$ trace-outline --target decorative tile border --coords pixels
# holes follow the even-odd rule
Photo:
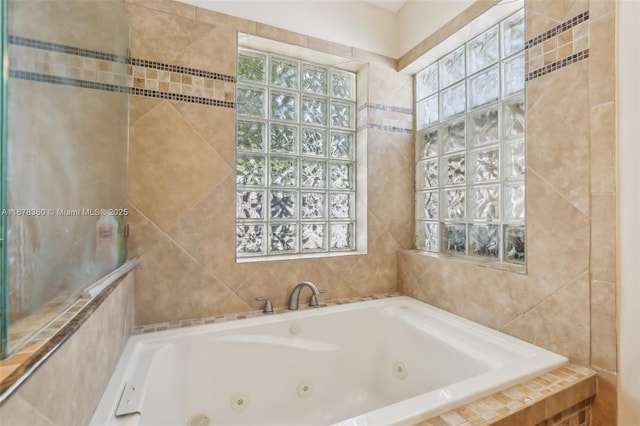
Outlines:
[[[589,58],[589,49],[578,53],[562,59],[546,66],[529,73],[526,75],[525,80],[528,81],[545,75],[562,68],[585,59]]]
[[[135,326],[133,330],[132,335],[144,334],[159,331],[163,331],[200,325],[225,322],[265,316],[262,310],[256,310],[244,312],[200,318],[196,318],[178,321]],[[320,307],[336,306],[340,305],[401,296],[401,293],[383,293],[362,297],[342,298],[324,302],[320,302]],[[283,307],[274,308],[276,314],[280,314],[290,312],[287,308]],[[302,304],[300,310],[314,309]]]
[[[357,131],[368,129],[372,129],[396,133],[409,134],[413,133],[412,125],[413,119],[413,110],[408,108],[372,103],[365,103],[357,108],[361,122],[367,121],[367,124],[363,124],[358,127]],[[369,112],[365,115],[361,115],[365,111]]]
[[[574,63],[588,58],[590,45],[589,30],[589,10],[574,17],[552,29],[526,42],[526,81],[532,80]]]
[[[123,57],[117,55],[19,37],[10,36],[10,76],[21,79],[149,97],[159,98],[235,109],[235,76],[221,74],[208,71],[140,59]]]
[[[557,26],[556,27],[541,34],[526,42],[526,48],[530,48],[560,34],[589,19],[589,12],[588,10]]]
[[[419,423],[418,426],[482,426],[494,424],[505,425],[532,425],[545,426],[570,424],[575,426],[584,425],[591,406],[591,401],[596,391],[596,377],[594,371],[574,364],[567,364],[562,367],[501,391],[449,411]],[[564,423],[570,419],[574,421],[582,419],[582,423]]]

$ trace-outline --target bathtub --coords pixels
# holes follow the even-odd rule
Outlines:
[[[407,297],[400,296],[383,299],[327,307],[133,336],[128,342],[90,424],[95,426],[116,425],[187,425],[196,426],[219,425],[324,425],[359,426],[412,424],[562,365],[568,360],[561,356]]]

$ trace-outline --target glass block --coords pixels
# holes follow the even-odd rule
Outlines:
[[[331,69],[331,96],[351,100],[355,100],[355,74],[346,72],[342,72]]]
[[[347,224],[331,224],[330,227],[331,232],[330,237],[330,248],[334,250],[350,250],[354,248],[354,239],[353,224],[349,223]]]
[[[520,179],[524,177],[526,168],[525,149],[525,144],[521,142],[506,145],[506,158],[505,163],[506,177],[510,179]]]
[[[355,127],[355,119],[354,114],[355,109],[354,104],[338,102],[331,101],[331,127],[338,127],[352,129]]]
[[[350,219],[353,215],[353,198],[351,194],[339,193],[332,193],[330,196],[330,219]]]
[[[238,155],[236,161],[236,183],[239,185],[264,185],[265,181],[264,177],[265,161],[264,157],[252,156]]]
[[[457,49],[441,59],[439,62],[439,75],[440,87],[441,89],[446,87],[453,83],[457,82],[465,76],[465,57],[464,46]]]
[[[525,228],[522,226],[512,226],[506,225],[504,233],[504,240],[505,260],[509,262],[520,263],[525,263]]]
[[[417,99],[422,99],[435,93],[438,91],[438,66],[437,62],[436,62],[420,72],[416,76],[416,95]]]
[[[326,205],[325,199],[326,197],[325,193],[317,192],[311,192],[309,193],[302,193],[302,219],[323,219],[326,215],[325,205]]]
[[[417,103],[416,107],[417,121],[417,126],[419,130],[429,125],[437,122],[439,118],[438,107],[438,94],[432,96]]]
[[[295,153],[298,145],[297,141],[298,135],[298,128],[294,126],[290,126],[273,123],[270,126],[270,151],[272,152]]]
[[[264,237],[264,225],[240,225],[236,227],[236,251],[239,256],[265,254],[266,251]]]
[[[499,255],[499,247],[500,243],[499,232],[499,226],[493,225],[472,225],[470,232],[470,253],[474,255],[494,259],[498,259]]]
[[[501,24],[502,28],[502,42],[503,58],[524,49],[525,37],[525,30],[524,9],[504,20]]]
[[[238,57],[238,80],[254,81],[260,83],[266,83],[266,55],[255,52],[244,51],[240,51]]]
[[[306,92],[325,95],[327,94],[327,88],[328,70],[325,68],[307,64],[302,64],[302,90]]]
[[[439,249],[439,224],[432,222],[419,222],[417,226],[418,232],[418,236],[417,247],[424,250],[437,252]]]
[[[445,225],[443,234],[444,245],[447,251],[453,253],[464,254],[466,249],[466,226],[463,224],[453,224],[449,225]]]
[[[301,185],[304,187],[311,187],[322,188],[326,187],[327,177],[327,167],[325,162],[306,161],[302,161],[301,168]]]
[[[500,210],[500,186],[487,186],[485,187],[475,187],[471,190],[472,194],[472,206],[470,206],[475,219],[484,220],[491,220],[498,219]]]
[[[265,123],[249,121],[239,120],[237,122],[237,131],[236,136],[238,149],[243,150],[264,151],[265,129],[266,128]]]
[[[525,86],[525,58],[523,53],[503,63],[503,97],[509,96],[523,90]]]
[[[272,56],[270,69],[271,71],[271,83],[272,85],[290,89],[298,89],[298,72],[299,66],[297,61],[289,60],[291,59],[280,58]]]
[[[323,130],[312,128],[302,128],[301,132],[302,136],[302,155],[308,155],[325,156],[326,132]]]
[[[439,182],[438,164],[438,160],[427,161],[429,162],[419,163],[417,166],[416,186],[420,189],[437,187]]]
[[[498,100],[500,93],[499,78],[500,74],[498,65],[497,65],[490,68],[486,71],[480,73],[474,76],[469,79],[469,109],[475,109],[475,108],[486,104]]]
[[[270,184],[276,186],[293,186],[297,185],[297,160],[289,158],[279,157],[270,157]]]
[[[326,125],[327,109],[327,101],[323,99],[302,96],[302,122],[305,123],[317,125]]]
[[[295,219],[297,216],[296,209],[297,211],[297,193],[293,191],[271,191],[270,196],[270,219]]]
[[[332,131],[330,139],[330,154],[332,158],[349,160],[353,159],[355,147],[354,139],[354,135],[351,133],[340,132]]]
[[[465,155],[456,155],[445,158],[447,170],[447,184],[452,185],[457,184],[461,184],[465,183]]]
[[[440,92],[440,121],[445,120],[453,116],[465,112],[465,83],[463,82]]]
[[[273,254],[292,252],[297,252],[297,224],[272,224],[270,226],[271,230],[270,235],[269,252]]]
[[[265,199],[263,191],[240,191],[236,193],[236,218],[241,219],[263,219],[263,200]]]
[[[248,87],[239,85],[237,88],[236,97],[236,106],[238,115],[243,115],[264,118],[266,113],[266,90],[261,88]]]
[[[481,34],[467,43],[468,73],[472,74],[496,62],[499,58],[499,46],[498,27],[496,26]]]
[[[466,121],[463,117],[462,119],[447,123],[442,125],[441,133],[444,144],[444,150],[446,153],[465,149],[466,145],[466,129],[465,125]]]
[[[418,160],[438,155],[438,127],[434,127],[429,129],[424,129],[417,132],[416,157]]]
[[[520,98],[520,99],[509,100],[503,104],[503,108],[504,138],[522,137],[525,132],[525,107],[524,100]]]
[[[353,189],[353,165],[350,163],[333,163],[333,161],[330,165],[330,187],[333,189]]]
[[[298,99],[297,95],[283,92],[271,91],[271,118],[274,119],[281,120],[296,121],[298,114]]]
[[[490,143],[499,141],[499,105],[497,104],[488,108],[476,111],[469,115],[469,141],[472,146]]]
[[[326,224],[302,224],[301,227],[302,252],[311,251],[327,251],[326,233],[325,230],[326,228]]]
[[[465,189],[457,189],[455,190],[449,190],[445,191],[446,205],[446,217],[449,219],[464,219],[465,215]]]
[[[439,219],[439,193],[436,191],[430,191],[428,192],[418,192],[417,197],[416,207],[417,207],[416,215],[418,219]]]
[[[506,185],[504,191],[504,199],[505,219],[510,221],[517,220],[524,220],[525,216],[525,186],[521,183],[516,185]]]
[[[485,182],[499,179],[500,150],[497,146],[493,148],[480,150],[473,152],[474,160],[474,167],[473,180],[476,182]]]

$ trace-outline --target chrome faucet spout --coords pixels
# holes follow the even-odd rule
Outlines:
[[[325,292],[327,290],[322,290],[318,289],[316,285],[311,282],[307,281],[303,281],[296,285],[292,291],[290,298],[288,310],[299,310],[299,299],[301,290],[305,287],[311,288],[312,294],[310,306],[314,307],[318,307],[317,300],[317,295]]]

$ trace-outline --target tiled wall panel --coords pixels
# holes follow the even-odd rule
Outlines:
[[[499,271],[453,259],[423,255],[408,250],[398,254],[398,279],[401,292],[563,354],[583,365],[591,365],[598,373],[598,393],[592,411],[594,425],[615,425],[616,342],[615,331],[616,198],[615,187],[615,3],[604,1],[569,0],[565,1],[526,1],[527,35],[527,221],[528,261],[526,274]]]
[[[174,65],[232,77],[235,73],[236,49],[235,31],[243,31],[293,44],[368,62],[366,93],[358,95],[359,129],[367,137],[368,177],[368,255],[237,264],[234,251],[235,117],[233,109],[143,96],[131,96],[130,144],[131,256],[143,256],[137,274],[136,297],[137,323],[146,324],[246,311],[259,308],[255,296],[269,296],[276,307],[286,305],[288,294],[298,281],[309,280],[327,290],[326,299],[394,291],[396,284],[395,251],[412,246],[411,229],[412,193],[397,189],[412,187],[412,171],[405,166],[412,163],[411,128],[411,76],[395,73],[393,61],[375,55],[270,27],[183,5],[168,8],[169,2],[136,2],[126,3],[132,28],[131,55],[136,59]],[[135,66],[133,85],[150,90],[166,91],[167,75],[140,69]],[[218,91],[224,101],[233,101],[234,81],[224,81]],[[206,78],[197,96],[211,96]],[[168,28],[179,35],[168,37]],[[221,80],[214,80],[215,90]]]

